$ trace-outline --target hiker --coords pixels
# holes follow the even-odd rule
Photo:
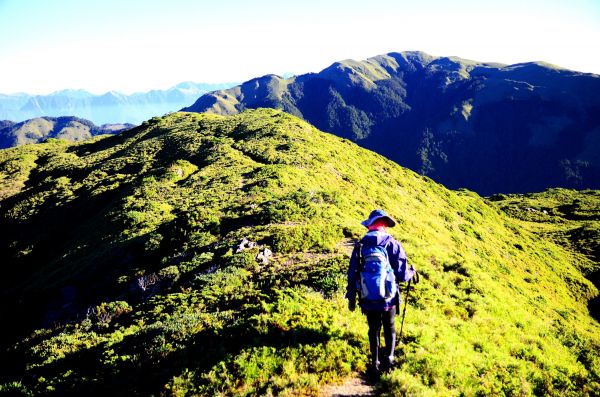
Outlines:
[[[379,375],[380,365],[379,353],[380,343],[380,332],[383,325],[385,344],[383,369],[389,369],[394,363],[394,352],[396,339],[395,318],[397,311],[400,307],[400,298],[397,283],[409,281],[416,272],[413,266],[408,267],[407,258],[401,244],[392,237],[387,231],[387,227],[394,227],[396,223],[384,210],[376,209],[370,213],[369,218],[360,223],[369,230],[364,237],[356,244],[351,257],[347,277],[347,291],[348,307],[350,311],[354,311],[356,306],[356,295],[359,294],[359,305],[366,316],[369,328],[368,334],[371,354],[371,370],[375,375]]]

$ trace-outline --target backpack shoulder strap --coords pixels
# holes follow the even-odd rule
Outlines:
[[[383,249],[387,262],[388,266],[392,267],[391,266],[390,257],[387,249],[387,245],[381,246]]]
[[[361,272],[364,268],[364,258],[362,254],[363,245],[361,241],[360,240],[355,243],[355,247],[357,254],[357,272]]]

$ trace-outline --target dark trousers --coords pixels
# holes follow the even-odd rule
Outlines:
[[[371,353],[372,364],[377,367],[379,363],[380,335],[382,326],[384,331],[385,351],[386,359],[392,362],[393,358],[395,346],[396,334],[395,326],[396,306],[394,306],[388,311],[369,311],[365,312],[367,318],[369,329],[368,333]]]

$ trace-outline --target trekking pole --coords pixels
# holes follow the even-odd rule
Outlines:
[[[403,326],[405,318],[406,310],[408,303],[408,299],[410,290],[410,286],[412,281],[412,278],[411,278],[408,283],[407,290],[406,288],[406,293],[405,304],[402,317],[401,326],[399,336],[399,340],[403,339],[402,338]]]
[[[405,305],[403,312],[401,324],[401,327],[399,335],[399,340],[403,339],[402,338],[403,325],[404,323],[406,311],[408,305],[408,301],[411,283],[414,277],[415,279],[415,283],[416,285],[419,281],[418,274],[416,271],[414,275],[409,281],[408,284],[406,291],[406,295],[405,300],[406,300]]]

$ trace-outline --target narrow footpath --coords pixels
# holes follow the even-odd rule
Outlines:
[[[377,395],[374,387],[370,385],[362,377],[353,377],[348,379],[341,385],[328,385],[323,387],[320,392],[320,397],[354,397],[375,396]]]

